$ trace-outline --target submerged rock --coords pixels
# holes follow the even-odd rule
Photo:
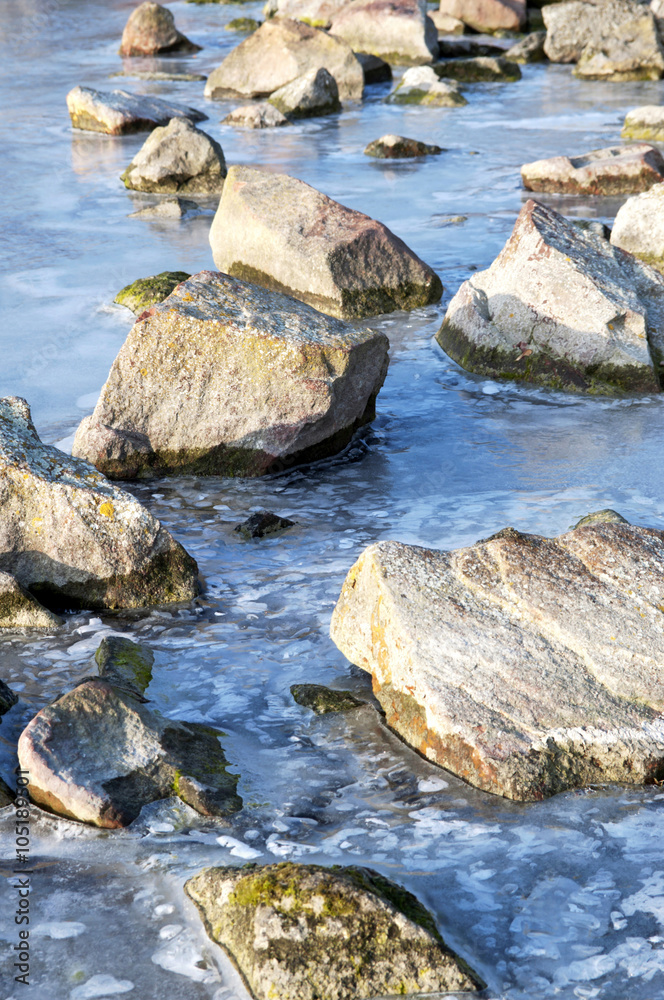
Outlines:
[[[262,23],[250,17],[240,17],[232,20],[225,25],[225,30],[230,31],[235,31],[248,34],[258,30]]]
[[[362,67],[365,86],[391,81],[393,76],[391,68],[388,62],[372,54],[361,52],[356,52],[355,54]]]
[[[185,119],[177,118],[170,121],[167,126],[156,128],[147,139],[121,178],[127,188],[151,193],[216,194],[221,192],[226,174],[226,164],[221,146],[213,139]]]
[[[411,309],[437,301],[442,295],[442,285],[437,275],[385,226],[363,214],[345,207],[296,178],[252,168],[233,166],[230,171],[210,233],[214,262],[221,271],[294,296],[328,314],[344,318],[359,318],[402,309]]]
[[[505,58],[518,63],[525,64],[544,61],[546,58],[544,47],[546,36],[546,31],[536,31],[527,35],[520,41],[508,49],[505,53]]]
[[[46,609],[10,574],[0,571],[0,628],[52,628],[63,623],[63,620]],[[0,715],[2,699],[0,691]]]
[[[347,711],[367,705],[366,701],[358,698],[349,691],[331,689],[323,685],[313,684],[297,684],[291,686],[290,691],[296,703],[312,710],[318,715]]]
[[[195,561],[134,497],[112,484],[89,465],[42,443],[37,435],[26,400],[10,397],[0,400],[0,570],[11,574],[47,607],[90,609],[136,607],[193,599],[197,593]]]
[[[247,105],[234,109],[222,120],[222,124],[251,128],[260,128],[277,127],[288,125],[289,121],[284,114],[271,104],[267,102],[260,102],[255,104]]]
[[[153,307],[135,324],[113,365],[93,414],[80,424],[72,450],[114,478],[171,474],[258,476],[343,450],[357,428],[374,418],[376,396],[386,375],[388,342],[383,334],[354,329],[287,297],[216,272],[203,272],[180,284],[164,302]]]
[[[443,59],[485,56],[502,56],[509,46],[504,40],[490,35],[465,34],[448,37],[439,38],[439,59]]]
[[[160,274],[137,280],[126,286],[118,292],[114,299],[115,303],[127,307],[137,316],[169,296],[176,286],[191,276],[185,272],[161,272]]]
[[[185,118],[192,122],[204,121],[208,116],[195,109],[170,103],[157,98],[143,95],[133,95],[121,90],[117,90],[110,93],[97,91],[90,88],[76,86],[67,95],[67,104],[73,128],[116,135],[152,130],[159,126],[165,125],[174,118]]]
[[[440,0],[439,13],[459,19],[477,32],[490,32],[499,30],[514,31],[519,31],[523,29],[526,22],[526,0]]]
[[[372,674],[374,692],[385,711],[388,724],[423,755],[479,788],[517,800],[537,800],[564,790],[603,782],[650,783],[664,778],[664,682],[660,668],[664,647],[661,595],[664,591],[664,532],[619,523],[598,523],[549,539],[507,528],[488,539],[451,552],[438,552],[390,541],[371,545],[349,572],[332,619],[331,636],[348,659]]]
[[[559,156],[526,164],[521,167],[521,175],[524,186],[530,191],[571,194],[616,195],[641,192],[664,180],[664,158],[659,150],[647,143],[638,143],[630,146],[616,146],[598,150],[576,157]]]
[[[0,716],[4,715],[7,712],[18,702],[18,697],[2,679],[0,679]]]
[[[164,199],[157,204],[147,206],[129,215],[130,218],[142,218],[162,220],[182,220],[201,213],[198,204],[194,201],[175,197]],[[152,279],[140,279],[149,281]],[[131,289],[134,286],[126,286]],[[123,289],[119,295],[127,289]],[[118,301],[117,296],[114,301]],[[162,272],[166,274],[170,272]]]
[[[335,866],[330,868],[288,862],[252,868],[221,867],[207,869],[185,883],[185,891],[199,910],[209,936],[228,952],[256,1000],[270,1000],[279,996],[291,1000],[353,1000],[387,994],[477,989],[484,985],[468,966],[445,945],[432,917],[415,896],[369,868]]]
[[[618,211],[613,226],[610,239],[612,244],[625,250],[660,270],[664,269],[664,183],[654,185],[651,189],[628,199]]]
[[[235,526],[234,531],[243,535],[246,539],[261,538],[266,536],[281,533],[297,523],[287,518],[283,518],[267,510],[261,510],[252,514],[243,522]]]
[[[117,71],[109,75],[109,78],[122,77],[128,77],[134,79],[157,81],[204,82],[208,77],[204,74],[191,73],[174,71],[170,72],[159,70],[136,70]]]
[[[286,117],[293,119],[326,115],[339,112],[341,108],[337,84],[334,78],[324,67],[311,70],[275,91],[269,98],[269,102]]]
[[[437,55],[437,30],[427,14],[426,0],[349,0],[332,18],[330,30],[332,34],[346,40],[354,50],[369,53],[385,59],[388,63],[400,65],[418,65],[431,62]]]
[[[94,658],[98,668],[100,677],[117,689],[140,701],[145,701],[142,697],[152,678],[152,669],[154,662],[154,655],[150,648],[119,636],[109,636],[102,639]]]
[[[365,155],[386,159],[395,158],[415,158],[427,155],[436,155],[444,152],[441,147],[401,136],[390,134],[373,141],[367,145],[364,151]]]
[[[468,103],[460,92],[459,84],[454,80],[441,80],[431,66],[421,66],[407,70],[399,84],[387,99],[389,103],[404,104],[419,104],[427,106],[456,107],[463,106]]]
[[[664,107],[651,105],[637,108],[626,115],[621,135],[625,139],[655,141],[659,142],[664,141]]]
[[[124,29],[119,54],[123,56],[139,56],[200,51],[201,46],[193,43],[176,28],[172,12],[158,3],[146,0],[133,10]]]
[[[516,63],[504,57],[484,56],[456,59],[448,59],[437,62],[434,68],[439,77],[457,80],[461,82],[514,82],[521,79],[521,71]]]
[[[533,382],[574,391],[611,394],[625,392],[651,393],[660,391],[659,363],[664,357],[664,278],[653,269],[614,247],[593,232],[580,230],[551,209],[529,200],[519,215],[510,239],[488,270],[478,272],[465,282],[451,301],[437,339],[442,348],[465,369],[481,374]]]

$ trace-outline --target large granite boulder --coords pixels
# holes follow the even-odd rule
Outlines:
[[[167,474],[195,474],[257,476],[336,453],[345,447],[356,429],[374,417],[376,396],[386,375],[388,342],[383,334],[354,329],[292,299],[223,274],[203,272],[178,285],[171,295],[139,318],[117,356],[92,416],[85,419],[77,431],[72,452],[87,459],[111,477],[128,478]]]
[[[437,62],[434,68],[439,77],[456,80],[467,83],[472,82],[514,82],[521,79],[521,72],[518,65],[505,57],[487,56],[477,56],[468,58],[445,59]]]
[[[490,32],[499,30],[520,31],[524,28],[526,21],[526,0],[440,0],[440,13],[460,20],[470,27],[479,32]]]
[[[296,178],[252,168],[235,166],[231,168],[210,233],[214,262],[221,271],[294,296],[328,314],[344,318],[359,318],[402,309],[412,309],[440,300],[443,285],[437,275],[385,226],[361,213],[343,206]]]
[[[216,141],[184,118],[174,118],[167,126],[155,128],[121,176],[126,188],[150,193],[219,194],[222,190],[226,173],[226,166],[222,148]]]
[[[620,248],[651,264],[659,270],[664,270],[664,182],[654,186],[647,191],[629,198],[622,206],[616,216],[611,233],[610,242]]]
[[[451,79],[442,80],[431,66],[419,66],[406,70],[399,84],[387,99],[388,103],[446,107],[458,107],[465,106],[468,102],[461,93],[459,83]]]
[[[331,33],[346,40],[354,50],[379,56],[391,64],[404,65],[417,65],[430,63],[438,54],[437,29],[427,14],[426,0],[351,0],[333,16],[330,29]]]
[[[10,397],[0,400],[0,570],[11,574],[48,608],[108,608],[137,607],[193,599],[197,592],[197,565],[161,524],[132,496],[106,480],[95,468],[41,442],[31,421],[29,406],[23,399]]]
[[[629,146],[616,146],[593,151],[577,157],[560,156],[524,164],[521,169],[521,176],[525,189],[538,192],[570,194],[612,195],[638,193],[664,180],[664,158],[658,149],[646,143],[636,143]]]
[[[338,87],[334,78],[324,67],[311,70],[275,91],[269,99],[269,103],[285,116],[291,119],[320,116],[336,113],[341,110]]]
[[[67,95],[67,105],[73,127],[78,129],[116,135],[146,131],[150,131],[158,126],[165,125],[172,119],[180,117],[195,122],[207,119],[205,114],[190,107],[173,104],[154,97],[143,95],[134,95],[124,91],[101,92],[85,87],[76,86]]]
[[[599,523],[575,529],[552,540],[507,529],[472,546],[447,553],[389,541],[371,545],[350,570],[332,618],[331,636],[349,660],[372,674],[374,691],[391,726],[423,755],[481,789],[519,800],[536,800],[564,790],[604,782],[651,783],[664,778],[664,676],[660,668],[664,651],[661,596],[664,591],[664,532],[618,523]]]
[[[62,619],[46,609],[10,574],[0,571],[0,628],[52,628],[62,623]]]
[[[664,107],[657,105],[650,105],[637,108],[631,111],[626,115],[621,135],[624,139],[642,140],[660,142],[664,141]]]
[[[468,966],[445,945],[432,917],[415,896],[371,869],[356,867],[323,867],[287,862],[252,868],[222,867],[206,869],[185,884],[185,892],[195,902],[210,937],[228,952],[256,1000],[354,1000],[385,995],[475,990],[484,985]]]
[[[481,374],[531,382],[579,392],[618,394],[625,392],[651,393],[660,391],[660,361],[664,360],[664,279],[652,268],[613,246],[591,230],[583,231],[549,208],[529,200],[519,215],[510,239],[489,269],[476,273],[464,283],[451,301],[437,338],[442,348],[465,369]]]
[[[158,3],[146,0],[133,10],[124,28],[119,54],[124,57],[159,55],[200,51],[201,46],[193,43],[176,28],[172,12]]]
[[[363,75],[362,68],[349,45],[342,39],[293,19],[281,18],[265,22],[259,29],[237,46],[209,76],[205,87],[205,96],[214,99],[240,94],[247,97],[264,97],[312,69],[326,68],[336,81],[341,99],[360,99],[363,91]]]

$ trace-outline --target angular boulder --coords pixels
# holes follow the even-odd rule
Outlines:
[[[137,280],[126,286],[118,292],[114,299],[115,303],[126,307],[138,316],[146,310],[167,298],[178,284],[188,279],[191,275],[186,272],[161,272],[160,274]]]
[[[271,104],[267,102],[259,102],[254,104],[246,105],[236,108],[222,120],[223,124],[255,129],[284,126],[290,123],[284,114]]]
[[[521,169],[522,182],[528,191],[569,194],[613,195],[639,193],[664,180],[664,158],[658,149],[646,143],[636,143],[629,146],[616,146],[593,151],[577,157],[560,156],[524,164]]]
[[[645,192],[630,198],[622,205],[616,216],[611,233],[610,241],[614,246],[619,247],[652,265],[661,271],[664,267],[664,183],[659,183]]]
[[[136,322],[114,363],[93,415],[81,422],[72,449],[112,477],[131,478],[167,474],[256,476],[336,453],[345,447],[356,429],[373,418],[376,396],[386,375],[388,342],[383,334],[353,329],[285,296],[216,272],[203,272],[180,284],[163,303],[153,307]]]
[[[441,14],[457,18],[476,31],[481,32],[491,32],[499,30],[520,31],[524,28],[526,21],[526,0],[441,0],[439,9]]]
[[[287,862],[248,869],[230,867],[208,868],[185,883],[185,891],[197,906],[209,936],[228,952],[256,1000],[272,1000],[276,997],[301,1000],[351,1000],[404,993],[481,989],[483,984],[467,965],[444,944],[432,916],[414,896],[370,868],[336,866],[332,869]]]
[[[549,387],[596,394],[651,393],[660,391],[660,361],[664,359],[664,279],[652,268],[613,246],[592,231],[579,229],[549,208],[529,200],[519,215],[510,239],[488,270],[478,272],[465,282],[451,301],[437,338],[441,347],[464,368],[479,374],[540,383]]]
[[[504,57],[486,56],[476,56],[468,58],[447,59],[437,62],[434,68],[439,77],[457,80],[461,82],[514,82],[521,79],[521,71],[516,63]]]
[[[536,31],[527,35],[521,40],[509,48],[505,53],[505,58],[514,62],[525,64],[544,61],[546,58],[544,47],[546,36],[546,31]]]
[[[338,86],[334,78],[324,67],[311,70],[275,91],[269,98],[269,103],[288,118],[293,119],[326,115],[339,112],[341,108]]]
[[[371,545],[350,570],[332,618],[331,637],[351,662],[372,673],[374,692],[385,711],[388,724],[424,756],[481,789],[518,800],[537,800],[558,792],[597,783],[659,783],[664,776],[664,680],[660,667],[664,653],[661,595],[664,591],[664,532],[613,522],[580,527],[553,539],[506,529],[477,544],[450,552],[433,551],[390,541]]]
[[[259,29],[238,45],[208,77],[204,95],[212,99],[228,97],[237,94],[248,97],[267,97],[276,90],[312,69],[325,68],[336,79],[341,100],[362,98],[363,78],[362,68],[349,45],[341,39],[296,20],[279,18],[265,22]]]
[[[328,314],[343,318],[359,318],[402,309],[407,310],[438,301],[443,291],[439,277],[399,239],[380,223],[359,212],[346,208],[300,180],[284,175],[246,167],[231,167],[210,233],[214,262],[221,271],[294,296]]]
[[[427,14],[427,0],[349,0],[332,19],[330,31],[333,35],[345,39],[354,50],[379,56],[389,63],[399,65],[419,65],[429,63],[438,56],[437,29]]]
[[[383,159],[402,158],[415,158],[430,155],[436,155],[444,152],[441,147],[401,136],[389,134],[369,143],[364,151],[365,155]]]
[[[10,574],[0,571],[0,628],[52,628],[63,623],[62,619],[46,609]],[[2,711],[1,706],[2,700],[0,690],[0,715]]]
[[[660,142],[664,141],[664,107],[653,105],[636,108],[626,115],[620,138]]]
[[[439,37],[439,42],[441,36],[456,35],[463,35],[466,27],[465,23],[461,20],[446,14],[438,10],[431,10],[428,15],[433,22],[437,30]]]
[[[468,102],[461,93],[458,82],[450,79],[444,80],[439,79],[438,75],[431,66],[412,67],[405,72],[400,83],[387,99],[389,103],[402,104],[418,104],[426,106],[455,107],[465,106]]]
[[[174,118],[167,126],[156,128],[147,139],[121,177],[127,188],[150,193],[217,194],[221,192],[226,174],[226,164],[221,146],[213,139],[184,118]]]
[[[199,51],[202,47],[188,40],[175,26],[174,17],[171,11],[157,3],[146,0],[133,10],[124,28],[119,54],[126,57],[156,55]]]
[[[73,128],[115,135],[119,135],[152,130],[158,126],[167,125],[170,120],[179,117],[195,122],[207,119],[207,115],[195,109],[170,103],[154,97],[143,95],[133,95],[125,91],[100,92],[90,88],[76,86],[67,95],[67,105]]]
[[[11,574],[47,607],[91,609],[137,607],[194,599],[197,592],[197,564],[163,526],[132,496],[106,480],[95,468],[41,442],[32,423],[26,400],[10,397],[0,400],[0,570]]]

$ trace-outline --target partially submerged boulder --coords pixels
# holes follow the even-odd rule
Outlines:
[[[453,79],[463,82],[514,82],[521,79],[521,71],[516,63],[504,57],[488,56],[476,56],[476,57],[441,60],[435,64],[434,68],[439,77]]]
[[[32,423],[28,403],[14,396],[0,400],[0,570],[12,574],[19,582],[49,608],[107,608],[138,607],[193,599],[196,595],[197,564],[160,524],[134,497],[109,482],[91,466],[41,442]]]
[[[359,318],[402,309],[411,309],[437,301],[442,295],[442,285],[437,275],[385,226],[363,214],[345,207],[296,178],[252,168],[233,166],[230,171],[210,233],[214,262],[221,271],[294,296],[328,314],[344,318]]]
[[[160,4],[146,0],[133,10],[124,28],[119,54],[125,57],[189,53],[200,51],[201,47],[188,39],[176,28],[172,12]]]
[[[331,33],[346,40],[355,51],[365,52],[381,57],[391,64],[404,65],[417,65],[429,63],[437,56],[437,30],[427,14],[427,0],[350,0],[333,16],[330,29]]]
[[[664,106],[650,105],[637,108],[626,115],[620,138],[626,139],[641,140],[660,142],[664,141]]]
[[[0,679],[0,716],[4,715],[7,712],[18,702],[18,697],[2,679]]]
[[[361,52],[356,52],[355,54],[362,67],[365,86],[391,81],[393,77],[392,70],[388,62],[372,54]]]
[[[52,628],[63,623],[62,619],[46,609],[10,574],[0,571],[0,628]],[[2,714],[2,693],[0,689],[0,714]]]
[[[147,139],[121,177],[127,188],[151,193],[216,194],[221,192],[226,174],[226,165],[221,145],[186,119],[176,118],[171,120],[167,126],[156,128]]]
[[[660,270],[664,269],[664,182],[655,185],[647,191],[629,198],[619,209],[612,228],[610,240],[612,244],[625,250]]]
[[[246,105],[236,108],[222,120],[222,124],[226,124],[253,129],[260,128],[278,127],[288,125],[289,121],[284,114],[271,104],[267,102],[259,102],[254,104]]]
[[[360,99],[363,91],[363,77],[362,68],[349,45],[343,40],[296,20],[280,18],[268,21],[235,48],[209,76],[205,87],[205,96],[214,99],[239,94],[248,97],[267,97],[279,88],[312,69],[325,68],[336,79],[341,100]]]
[[[225,30],[230,31],[235,31],[246,34],[252,33],[258,29],[262,23],[251,17],[240,17],[232,20],[225,25]]]
[[[326,868],[289,862],[250,868],[223,867],[206,869],[185,884],[185,892],[196,904],[209,936],[229,953],[255,1000],[272,1000],[276,997],[303,1000],[358,1000],[379,995],[479,989],[484,985],[468,966],[446,946],[431,915],[413,895],[371,869],[355,867]]]
[[[389,134],[369,143],[364,151],[365,155],[383,159],[404,158],[415,158],[430,155],[436,155],[442,153],[443,149],[439,146],[393,134]]]
[[[182,198],[175,197],[161,199],[157,204],[149,205],[130,214],[129,218],[137,218],[168,221],[184,220],[196,215],[202,214],[197,202]],[[120,291],[114,301],[120,302],[118,296],[133,289],[135,283]],[[154,279],[138,279],[149,283]],[[162,274],[169,274],[169,272],[162,272]],[[155,279],[162,275],[156,275]]]
[[[315,684],[297,684],[291,686],[290,691],[296,703],[313,711],[318,715],[349,711],[367,705],[366,701],[358,698],[349,691],[331,689],[323,685]]]
[[[458,82],[450,79],[444,80],[439,79],[438,75],[430,65],[410,68],[404,74],[400,83],[387,99],[389,103],[402,104],[418,104],[427,106],[456,107],[464,106],[468,103],[461,93]]]
[[[334,78],[325,68],[320,68],[311,70],[275,91],[269,98],[269,102],[286,117],[293,119],[326,115],[339,112],[341,108],[337,84]]]
[[[388,724],[428,759],[484,790],[519,800],[537,800],[564,790],[603,782],[658,783],[664,776],[664,681],[660,667],[664,653],[661,596],[664,591],[664,531],[605,522],[578,528],[551,540],[508,528],[475,545],[445,553],[389,541],[371,545],[349,572],[332,619],[331,636],[348,659],[372,674],[374,692],[385,711]]]
[[[161,272],[160,274],[137,280],[121,289],[114,298],[114,302],[129,309],[137,316],[169,296],[177,285],[191,276],[186,272]]]
[[[590,393],[619,394],[623,392],[651,393],[660,391],[659,362],[664,359],[664,278],[653,269],[613,246],[592,231],[579,229],[550,208],[529,200],[519,215],[510,239],[488,270],[478,272],[465,282],[451,301],[437,338],[442,348],[463,367],[478,374],[535,382],[552,387]]]
[[[514,62],[525,64],[544,61],[546,58],[544,47],[546,36],[546,31],[536,31],[529,34],[508,49],[505,53],[505,58]]]
[[[664,180],[664,158],[658,149],[646,143],[636,143],[629,146],[616,146],[593,151],[577,157],[558,156],[525,164],[521,168],[522,181],[527,190],[552,193],[607,195],[628,194],[641,192]]]
[[[330,455],[346,447],[356,429],[374,417],[376,396],[386,375],[388,342],[383,334],[354,329],[287,297],[216,272],[203,272],[177,286],[171,295],[138,320],[116,358],[93,415],[81,422],[72,449],[112,477],[130,478],[169,474],[257,476]]]
[[[234,531],[240,534],[247,540],[264,537],[281,533],[291,527],[295,526],[296,522],[263,509],[252,514],[243,522],[235,526]]]
[[[441,0],[439,9],[441,14],[457,18],[476,31],[481,32],[490,32],[499,30],[514,31],[521,31],[526,25],[526,0]]]
[[[97,91],[91,88],[76,86],[67,95],[67,104],[73,128],[115,135],[154,130],[157,126],[166,125],[172,119],[180,117],[195,122],[207,119],[207,115],[192,108],[170,103],[155,97],[143,95],[133,95],[125,91],[117,90],[110,93]]]
[[[144,693],[152,678],[152,668],[154,664],[154,655],[149,647],[139,644],[120,636],[107,636],[102,639],[94,658],[101,678],[115,688],[142,702]]]

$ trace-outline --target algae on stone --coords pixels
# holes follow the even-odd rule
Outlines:
[[[115,297],[114,302],[127,307],[137,316],[169,296],[176,286],[190,277],[189,273],[177,271],[173,272],[167,271],[153,276],[136,280],[119,291]]]
[[[102,639],[94,658],[99,670],[99,677],[125,693],[142,701],[142,697],[152,678],[152,667],[154,663],[154,655],[149,648],[119,636],[110,636]]]
[[[297,684],[291,686],[290,691],[297,704],[311,709],[318,715],[348,711],[366,705],[366,702],[358,698],[349,691],[331,689],[323,685],[315,684]]]

